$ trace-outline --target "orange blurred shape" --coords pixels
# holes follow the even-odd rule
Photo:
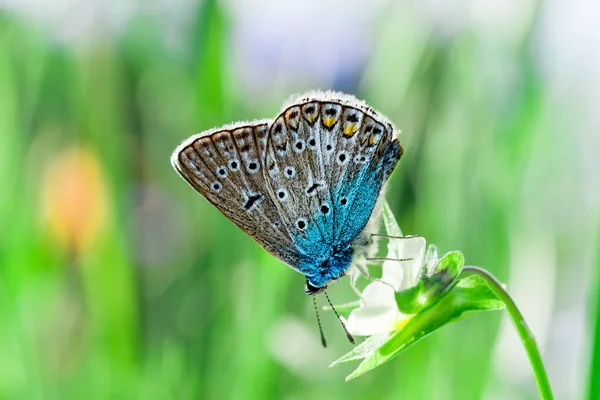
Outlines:
[[[74,147],[59,154],[51,161],[42,183],[42,212],[51,234],[67,251],[78,253],[84,251],[92,245],[106,222],[108,201],[105,180],[102,168],[96,155],[89,150],[81,147]]]

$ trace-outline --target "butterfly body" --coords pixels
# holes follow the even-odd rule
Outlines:
[[[351,265],[355,249],[368,222],[385,183],[402,155],[402,148],[395,136],[392,124],[361,101],[347,95],[329,92],[316,92],[292,102],[275,119],[229,125],[193,136],[181,144],[173,153],[172,164],[179,174],[217,208],[269,252],[306,276],[306,293],[312,294],[323,291],[329,283],[342,277]]]

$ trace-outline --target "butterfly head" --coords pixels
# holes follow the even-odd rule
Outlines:
[[[350,245],[343,250],[335,249],[331,255],[323,261],[313,264],[311,270],[315,272],[307,276],[305,288],[305,293],[308,295],[318,294],[326,290],[329,284],[343,277],[352,262],[353,249]]]

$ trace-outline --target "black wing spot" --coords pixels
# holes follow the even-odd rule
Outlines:
[[[256,171],[258,168],[258,164],[255,162],[250,162],[248,165],[248,169],[251,171]]]
[[[281,133],[283,128],[282,129],[282,125],[283,124],[279,123],[274,126],[274,133],[278,134]]]
[[[314,106],[310,105],[312,106],[307,106],[305,109],[305,110],[307,114],[311,114],[315,112],[315,110]]]
[[[285,169],[285,173],[286,177],[291,179],[292,178],[295,176],[295,168],[290,166]]]
[[[331,151],[332,150],[332,146],[328,144],[326,147],[327,152],[328,151]]]
[[[231,160],[229,163],[229,167],[232,171],[236,171],[238,169],[239,165],[237,161],[235,160]]]
[[[325,110],[325,115],[329,117],[332,117],[336,115],[336,110],[332,108],[330,108]]]
[[[262,195],[261,194],[257,194],[255,195],[251,195],[246,202],[243,207],[247,210],[250,210],[262,197]]]
[[[307,187],[306,193],[309,195],[311,195],[323,184],[319,183],[315,183],[308,188]]]
[[[340,204],[344,206],[347,204],[347,200],[344,196],[340,201]]]
[[[276,150],[277,150],[281,153],[285,153],[287,150],[287,142],[286,142],[282,145],[275,145]]]
[[[322,204],[321,207],[321,212],[326,215],[327,214],[328,214],[330,210],[329,209],[328,205],[324,204]]]
[[[298,219],[296,222],[296,225],[298,229],[303,230],[306,228],[306,220],[302,219]]]
[[[357,118],[356,114],[349,114],[346,119],[348,119],[346,120],[353,123],[357,123],[358,121],[358,116]]]
[[[218,182],[213,182],[211,185],[211,187],[213,191],[218,193],[219,192],[222,190],[222,185]]]
[[[222,166],[217,169],[217,174],[219,177],[223,177],[223,178],[227,176],[228,172],[226,168]]]
[[[309,141],[309,145],[311,146],[315,146],[316,144],[316,143],[315,139],[310,139]]]
[[[286,200],[288,196],[287,192],[283,189],[279,189],[277,193],[277,197],[282,201]]]

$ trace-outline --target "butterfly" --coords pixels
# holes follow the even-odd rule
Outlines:
[[[396,137],[397,133],[390,121],[355,97],[341,93],[316,91],[300,96],[284,105],[283,110],[276,118],[230,124],[194,135],[179,145],[172,154],[171,163],[179,175],[223,214],[271,254],[306,277],[305,292],[310,295],[322,292],[332,283],[346,274],[358,249],[367,243],[364,231],[373,213],[384,186],[403,154],[403,148]]]

